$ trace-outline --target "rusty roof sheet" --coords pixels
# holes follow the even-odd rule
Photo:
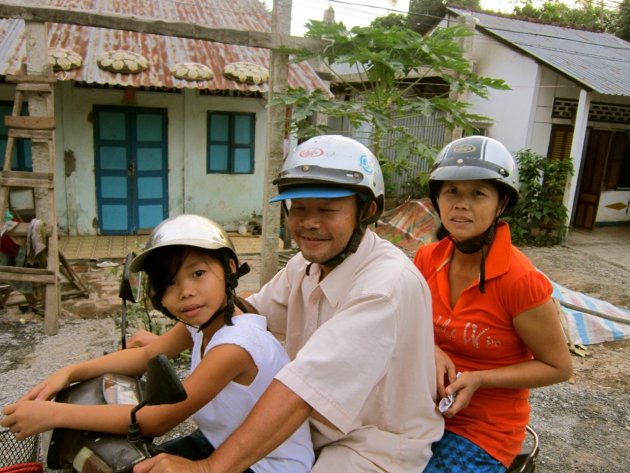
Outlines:
[[[477,28],[516,48],[572,80],[581,84],[585,89],[603,94],[630,97],[630,43],[607,33],[600,33],[526,21],[452,8],[450,10],[459,15],[470,14],[478,20]]]
[[[257,85],[246,84],[225,78],[222,72],[226,64],[239,61],[251,62],[269,68],[270,51],[262,48],[225,44],[207,41],[134,32],[56,23],[48,23],[49,48],[61,48],[73,50],[83,58],[83,66],[75,70],[57,73],[57,78],[92,84],[146,87],[167,89],[194,88],[212,91],[230,90],[248,92],[267,92],[269,83]],[[36,0],[27,2],[34,5],[109,14],[115,14],[189,23],[193,23],[219,28],[267,32],[271,31],[271,17],[259,0]],[[0,19],[0,75],[17,74],[26,58],[26,52],[23,35],[24,21],[17,19]],[[104,52],[121,49],[141,54],[149,60],[148,70],[135,74],[123,74],[104,71],[97,66],[97,58]],[[307,63],[289,65],[289,86],[312,90],[319,88],[327,90],[326,86]],[[171,75],[170,68],[180,62],[196,62],[207,65],[214,73],[214,78],[207,81],[189,81],[177,79]]]

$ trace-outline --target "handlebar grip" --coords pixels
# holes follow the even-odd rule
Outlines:
[[[156,445],[152,443],[148,443],[147,446],[147,450],[149,454],[150,457],[153,457],[161,453],[166,453],[166,450],[157,445]]]

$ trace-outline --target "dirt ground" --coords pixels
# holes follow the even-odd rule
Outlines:
[[[630,340],[589,345],[587,357],[573,356],[575,383],[564,383],[531,391],[532,423],[540,437],[541,451],[537,465],[540,472],[585,472],[614,473],[630,471],[630,344]],[[607,229],[603,227],[593,234],[583,233],[571,234],[564,245],[547,248],[522,248],[535,265],[553,280],[571,289],[605,300],[621,307],[630,308],[630,227]]]
[[[614,473],[630,471],[630,360],[630,340],[588,346],[587,357],[573,357],[575,381],[532,391],[532,424],[540,436],[541,451],[537,465],[539,472],[589,472]],[[112,318],[119,315],[116,274],[109,269],[97,268],[95,262],[72,262],[90,290],[90,298],[64,301],[59,334],[52,337],[43,336],[41,316],[28,312],[22,313],[14,307],[0,314],[0,342],[4,356],[0,363],[0,406],[13,401],[23,392],[26,386],[71,361],[96,356],[117,346],[119,337]],[[602,299],[626,308],[630,308],[630,226],[619,229],[600,229],[592,233],[571,233],[564,244],[549,248],[521,248],[537,266],[553,280],[567,287]],[[239,289],[256,290],[258,273],[256,269],[241,282]],[[242,258],[254,268],[259,267],[259,256],[252,255]]]

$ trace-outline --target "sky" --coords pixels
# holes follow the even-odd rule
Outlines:
[[[305,29],[303,25],[310,19],[322,20],[324,12],[330,5],[334,8],[336,21],[342,21],[347,27],[360,26],[366,26],[379,16],[384,16],[390,13],[408,13],[409,0],[397,0],[394,6],[390,0],[292,0],[292,11],[291,34],[295,36],[303,36]],[[481,8],[507,12],[512,12],[516,0],[480,0]],[[566,0],[565,3],[573,4],[573,0]],[[272,0],[267,0],[266,4],[272,4]],[[543,2],[538,2],[534,0],[534,4]]]

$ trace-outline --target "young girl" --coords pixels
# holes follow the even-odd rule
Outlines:
[[[234,293],[239,278],[250,269],[245,265],[239,265],[233,245],[223,230],[210,219],[193,215],[182,215],[164,221],[154,229],[144,251],[134,259],[131,265],[132,271],[144,270],[148,276],[148,295],[153,306],[179,322],[174,327],[146,346],[118,351],[96,359],[64,367],[50,376],[13,404],[6,406],[0,425],[7,427],[20,439],[54,428],[79,429],[126,434],[132,405],[85,406],[48,402],[55,394],[74,382],[85,380],[110,372],[140,376],[147,368],[148,361],[162,352],[171,358],[190,348],[192,355],[190,375],[183,381],[187,394],[187,400],[171,405],[146,406],[138,412],[137,419],[143,435],[159,437],[191,416],[199,428],[194,434],[162,444],[168,452],[195,460],[205,458],[238,427],[288,358],[283,348],[266,329],[266,320]],[[308,426],[305,422],[286,442],[250,468],[254,472],[310,472],[314,457]]]

